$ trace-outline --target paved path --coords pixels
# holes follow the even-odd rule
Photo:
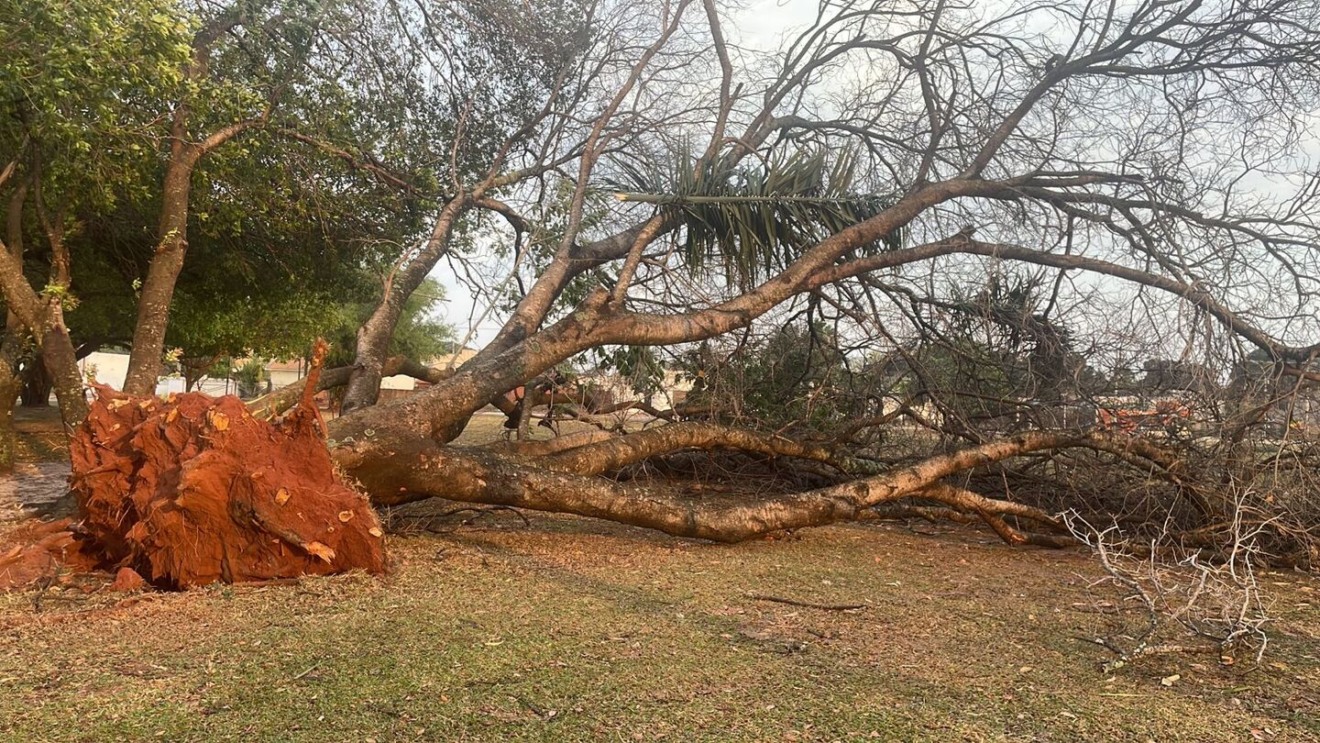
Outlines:
[[[23,463],[16,465],[13,474],[0,475],[0,523],[10,522],[32,515],[32,509],[52,503],[67,492],[68,462],[43,462],[34,464]]]

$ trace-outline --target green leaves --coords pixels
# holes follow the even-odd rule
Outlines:
[[[686,402],[696,406],[710,406],[718,419],[783,431],[827,433],[864,413],[868,402],[862,391],[867,382],[849,369],[834,332],[822,323],[796,320],[762,337],[746,339],[736,344],[716,341],[704,342],[681,356],[679,366],[694,383]]]
[[[848,151],[832,157],[823,150],[800,150],[771,158],[758,165],[730,168],[719,157],[708,163],[693,163],[688,157],[678,158],[668,174],[647,173],[628,163],[618,164],[637,191],[622,191],[616,194],[621,201],[651,203],[676,215],[683,221],[685,262],[694,273],[718,269],[745,288],[765,275],[781,270],[807,249],[829,236],[872,217],[893,203],[890,195],[858,193],[855,189],[855,159]],[[895,248],[901,244],[902,234],[896,233],[862,248],[866,253]]]
[[[103,137],[121,137],[149,123],[147,117],[160,109],[140,104],[172,98],[189,57],[190,26],[187,17],[162,0],[0,0],[0,47],[6,59],[0,67],[0,103],[8,109],[3,126],[7,146],[11,148],[17,136],[31,136],[49,147],[62,145],[85,155],[106,146]]]
[[[409,297],[404,304],[388,350],[389,355],[401,355],[424,363],[428,360],[451,350],[456,337],[455,328],[435,317],[435,311],[445,298],[444,286],[429,277]],[[319,334],[330,342],[331,350],[326,364],[333,366],[353,363],[357,330],[375,308],[375,303],[369,295],[354,300],[341,302],[334,317],[334,324]]]

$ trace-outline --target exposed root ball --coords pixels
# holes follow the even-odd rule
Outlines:
[[[336,573],[360,568],[376,574],[384,570],[383,534],[377,518],[365,498],[339,481],[321,436],[322,424],[314,407],[300,406],[275,425],[253,418],[236,397],[213,398],[199,393],[173,395],[167,400],[129,397],[98,385],[97,398],[72,443],[72,487],[83,515],[83,538],[103,555],[105,565],[130,567],[156,586],[183,588],[220,581],[235,582]]]

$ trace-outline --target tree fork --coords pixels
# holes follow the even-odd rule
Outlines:
[[[344,394],[343,411],[347,413],[374,405],[377,401],[391,342],[405,303],[448,249],[457,221],[472,206],[471,194],[459,194],[444,205],[428,239],[414,254],[405,254],[384,282],[382,298],[356,335],[354,367]]]

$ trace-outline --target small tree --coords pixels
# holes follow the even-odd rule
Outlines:
[[[233,375],[237,385],[239,398],[252,398],[264,393],[266,383],[270,378],[265,363],[257,359],[251,359],[238,368]]]

